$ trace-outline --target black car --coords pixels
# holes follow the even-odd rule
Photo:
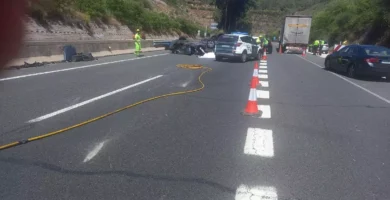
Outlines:
[[[340,71],[347,73],[349,77],[354,78],[358,76],[364,76],[381,77],[386,76],[388,81],[390,77],[390,49],[381,46],[367,45],[348,45],[337,51],[327,56],[325,60],[325,69],[329,70],[332,69]]]
[[[177,54],[194,55],[192,54],[198,55],[202,55],[207,52],[209,52],[213,50],[215,46],[215,38],[203,39],[199,41],[190,41],[183,37],[181,37],[177,40],[172,41],[169,47],[169,49],[172,53]]]

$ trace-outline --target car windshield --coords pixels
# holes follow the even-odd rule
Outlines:
[[[376,46],[366,46],[368,47],[363,47],[363,48],[367,55],[374,56],[390,56],[390,49],[384,47]]]
[[[238,40],[238,36],[232,35],[224,35],[218,38],[218,42],[227,42],[231,43],[232,42],[236,42]]]

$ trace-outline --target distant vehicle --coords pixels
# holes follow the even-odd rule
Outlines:
[[[332,53],[325,58],[325,69],[330,70],[332,69],[343,72],[346,72],[349,77],[354,78],[360,76],[364,76],[381,77],[386,76],[388,81],[390,78],[390,49],[384,47],[371,45],[348,45],[337,51]]]
[[[310,31],[312,19],[312,16],[286,16],[282,28],[280,32],[280,39],[277,51],[279,51],[279,48],[282,47],[282,52],[285,53],[291,52],[292,53],[301,53],[308,47],[309,41]]]
[[[214,53],[217,61],[219,61],[224,58],[233,59],[238,58],[242,62],[247,62],[248,58],[259,59],[261,58],[261,53],[259,45],[256,44],[256,40],[252,36],[239,34],[224,34],[218,38],[216,44]]]
[[[328,54],[329,50],[329,48],[328,44],[324,44],[322,47],[321,52],[321,54]]]

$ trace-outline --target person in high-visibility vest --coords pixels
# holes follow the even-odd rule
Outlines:
[[[263,41],[261,41],[263,37],[262,35],[258,35],[260,36],[256,39],[256,43],[260,45],[261,45],[261,42]]]
[[[268,53],[269,53],[269,45],[268,47],[269,43],[269,42],[267,38],[265,37],[264,36],[263,46],[264,50]]]
[[[316,55],[317,55],[318,47],[319,49],[320,41],[319,40],[315,40],[313,46],[313,54]]]
[[[140,56],[141,50],[141,36],[140,31],[139,29],[135,30],[137,31],[134,37],[135,43],[135,54],[136,56]]]
[[[325,44],[325,41],[324,40],[320,40],[319,53],[319,55],[322,55],[322,49]]]

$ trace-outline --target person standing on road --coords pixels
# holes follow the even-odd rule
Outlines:
[[[320,40],[319,53],[319,55],[322,55],[322,51],[324,44],[325,46],[325,41],[324,40]]]
[[[264,37],[263,44],[263,49],[267,52],[269,52],[268,42],[269,44],[267,37]]]
[[[141,50],[141,36],[139,28],[138,30],[137,28],[136,33],[134,37],[135,43],[135,54],[137,57],[140,56]]]
[[[320,43],[320,41],[319,40],[315,40],[313,46],[313,55],[317,55],[318,50]]]

